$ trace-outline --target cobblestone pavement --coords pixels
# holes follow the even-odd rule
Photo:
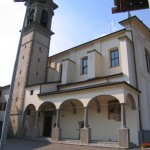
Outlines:
[[[116,150],[118,149],[108,148],[93,147],[87,146],[81,146],[75,145],[63,144],[59,144],[47,142],[32,141],[28,140],[16,139],[8,139],[6,143],[6,150]]]

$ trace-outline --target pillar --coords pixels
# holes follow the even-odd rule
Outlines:
[[[55,141],[59,141],[61,138],[62,133],[62,129],[60,127],[60,111],[58,108],[56,111],[56,127],[52,129],[52,140]]]
[[[81,142],[81,143],[88,144],[90,142],[91,134],[91,130],[88,126],[88,107],[85,107],[84,110],[84,128],[81,128],[81,133],[80,131],[81,135],[80,134],[81,140],[80,138]]]
[[[37,130],[38,118],[38,116],[39,112],[37,110],[36,113],[35,124],[33,130],[33,134],[32,138],[37,138],[38,135]]]
[[[24,137],[25,135],[25,114],[26,116],[25,112],[25,110],[22,117],[21,130],[21,137]]]
[[[130,143],[129,130],[126,126],[126,114],[125,103],[122,103],[121,106],[121,119],[122,125],[120,129],[119,130],[119,146],[127,148],[128,148],[131,146],[129,145]]]

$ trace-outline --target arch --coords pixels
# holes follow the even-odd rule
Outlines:
[[[97,96],[91,99],[88,104],[88,106],[87,104],[88,108],[94,109],[98,112],[96,113],[100,113],[102,108],[100,107],[107,106],[108,108],[108,119],[113,119],[117,121],[120,121],[121,119],[121,106],[119,101],[116,97],[109,95],[101,95]]]
[[[33,104],[29,104],[25,109],[25,115],[31,115],[31,112],[35,112],[36,110],[35,106]]]
[[[35,126],[36,114],[36,110],[35,105],[31,104],[29,104],[25,109],[23,118],[23,122],[22,123],[24,127],[24,131],[22,132],[24,132],[24,136],[28,137],[32,137],[33,135],[33,130]]]
[[[133,96],[131,95],[133,94],[128,93],[126,97],[126,101],[127,105],[129,101],[129,105],[131,105],[131,109],[134,110],[136,110],[136,104]]]
[[[34,21],[35,9],[32,9],[29,14],[27,18],[27,23],[28,25],[32,23]]]
[[[38,111],[51,111],[56,110],[56,107],[54,103],[50,102],[45,102],[43,103],[39,106]]]
[[[54,103],[52,102],[50,102],[48,101],[43,103],[39,106],[38,110],[39,126],[39,134],[40,132],[39,136],[50,137],[52,137],[52,129],[55,125],[56,115],[56,107]]]
[[[100,103],[101,100],[105,98],[105,99],[110,100],[112,100],[117,99],[120,104],[120,102],[117,98],[117,97],[110,95],[99,95],[93,98],[88,102],[87,106],[89,106],[92,101],[96,102],[95,103],[95,104],[99,104],[99,106],[103,105]]]
[[[48,12],[46,10],[42,10],[40,23],[43,27],[47,27],[48,21]]]
[[[59,109],[60,107],[61,110],[65,110],[72,111],[74,115],[75,113],[76,115],[77,109],[77,108],[81,107],[80,108],[82,107],[83,109],[83,104],[80,100],[74,99],[70,99],[65,101],[60,105]],[[67,106],[68,104],[68,108]],[[69,106],[70,104],[70,108]]]
[[[91,100],[91,102],[90,101],[87,106],[90,107],[90,103],[91,105],[92,100],[93,100],[96,107],[97,112],[100,113],[101,111],[101,107],[100,102],[97,98],[98,97],[96,97]]]

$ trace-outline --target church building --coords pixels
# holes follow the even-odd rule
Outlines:
[[[138,18],[134,16],[119,22],[123,27],[123,29],[85,43],[49,57],[49,51],[51,36],[54,34],[51,30],[52,19],[54,12],[58,7],[52,0],[31,0],[28,5],[20,51],[19,60],[13,94],[13,99],[10,117],[9,134],[11,136],[31,138],[46,137],[51,137],[53,141],[57,142],[66,139],[78,140],[82,143],[87,144],[96,141],[105,141],[118,142],[118,145],[125,148],[129,148],[131,144],[138,146],[144,142],[150,142],[150,29]],[[2,122],[8,96],[9,86],[4,87],[0,87],[0,122]]]

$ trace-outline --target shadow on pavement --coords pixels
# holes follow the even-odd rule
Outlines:
[[[50,142],[46,142],[32,141],[28,140],[16,139],[7,139],[6,144],[6,150],[38,150],[42,149],[47,146],[51,144]]]

